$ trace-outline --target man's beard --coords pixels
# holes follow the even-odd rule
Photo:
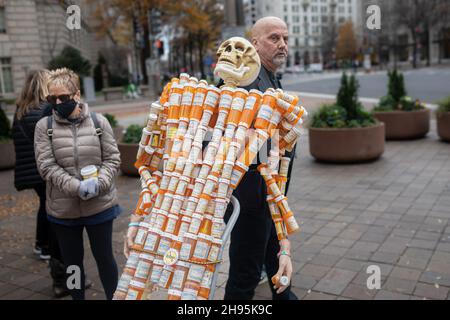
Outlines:
[[[283,55],[278,55],[273,58],[273,62],[277,67],[281,67],[286,61],[287,60],[287,56]]]

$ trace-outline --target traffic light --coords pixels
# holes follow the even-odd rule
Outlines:
[[[157,50],[158,55],[160,58],[163,54],[164,56],[164,43],[163,41],[158,39],[158,40],[155,41],[155,47]]]

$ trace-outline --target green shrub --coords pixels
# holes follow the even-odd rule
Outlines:
[[[123,142],[125,143],[132,144],[137,144],[140,142],[142,134],[142,131],[144,127],[139,125],[133,124],[135,125],[131,125],[127,128],[123,138]]]
[[[341,128],[345,127],[347,115],[347,113],[345,109],[337,105],[323,105],[318,112],[316,112],[313,116],[312,122],[311,126],[317,128]]]
[[[0,105],[0,142],[3,141],[11,139],[12,132],[11,129],[11,125],[9,120],[6,114]]]
[[[404,78],[402,74],[396,70],[388,73],[389,80],[388,87],[388,94],[380,99],[379,104],[374,108],[374,112],[406,111],[413,111],[425,109],[425,106],[418,100],[414,100],[407,95],[404,83]]]
[[[438,103],[439,107],[438,109],[438,113],[443,113],[450,112],[450,96],[449,96]]]
[[[358,97],[357,93],[359,88],[359,84],[357,82],[354,76],[350,76],[352,77],[348,78],[345,72],[341,79],[341,86],[338,93],[336,104],[346,109],[348,119],[356,119],[357,110],[359,106],[358,101]]]
[[[91,65],[89,61],[83,57],[80,51],[70,46],[66,46],[59,55],[54,58],[49,62],[48,67],[51,70],[64,67],[70,69],[76,73],[82,78],[82,76],[89,76],[91,69]]]
[[[110,124],[112,128],[116,128],[118,124],[118,123],[115,116],[111,114],[107,113],[105,113],[104,116],[108,121]]]
[[[312,122],[311,126],[315,128],[352,128],[367,127],[376,124],[376,121],[371,112],[366,111],[358,100],[358,92],[359,86],[358,82],[354,76],[349,77],[344,73],[341,80],[341,86],[337,96],[337,100],[336,104],[322,106],[313,116]]]
[[[381,98],[378,105],[374,108],[374,111],[383,112],[390,111],[394,111],[397,104],[397,103],[394,98],[390,95],[388,95]]]
[[[394,69],[392,72],[388,72],[389,81],[388,86],[388,96],[392,97],[396,103],[399,103],[402,97],[406,96],[407,94],[404,83],[404,79],[403,74]]]
[[[405,96],[401,98],[399,104],[399,109],[405,111],[413,111],[425,109],[425,106],[418,100],[413,100],[411,97]]]

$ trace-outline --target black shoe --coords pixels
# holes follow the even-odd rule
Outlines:
[[[50,260],[51,256],[49,250],[50,249],[46,246],[42,246],[44,247],[41,247],[41,252],[39,256],[41,260],[45,260],[46,261]]]
[[[70,292],[64,283],[65,282],[55,281],[53,285],[53,293],[55,298],[62,298],[70,295]],[[93,283],[90,280],[86,279],[85,282],[85,290],[91,288]]]
[[[42,252],[42,250],[40,246],[36,244],[33,249],[33,253],[37,255],[40,255]]]

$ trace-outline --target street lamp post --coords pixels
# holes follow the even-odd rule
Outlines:
[[[308,13],[308,9],[310,5],[310,1],[308,0],[304,0],[302,4],[303,8],[304,16],[304,25],[305,45],[305,52],[308,53],[309,51],[309,30]],[[309,64],[309,61],[306,61],[306,59],[304,60],[305,70]],[[309,54],[305,54],[304,57],[310,56],[309,55]]]

